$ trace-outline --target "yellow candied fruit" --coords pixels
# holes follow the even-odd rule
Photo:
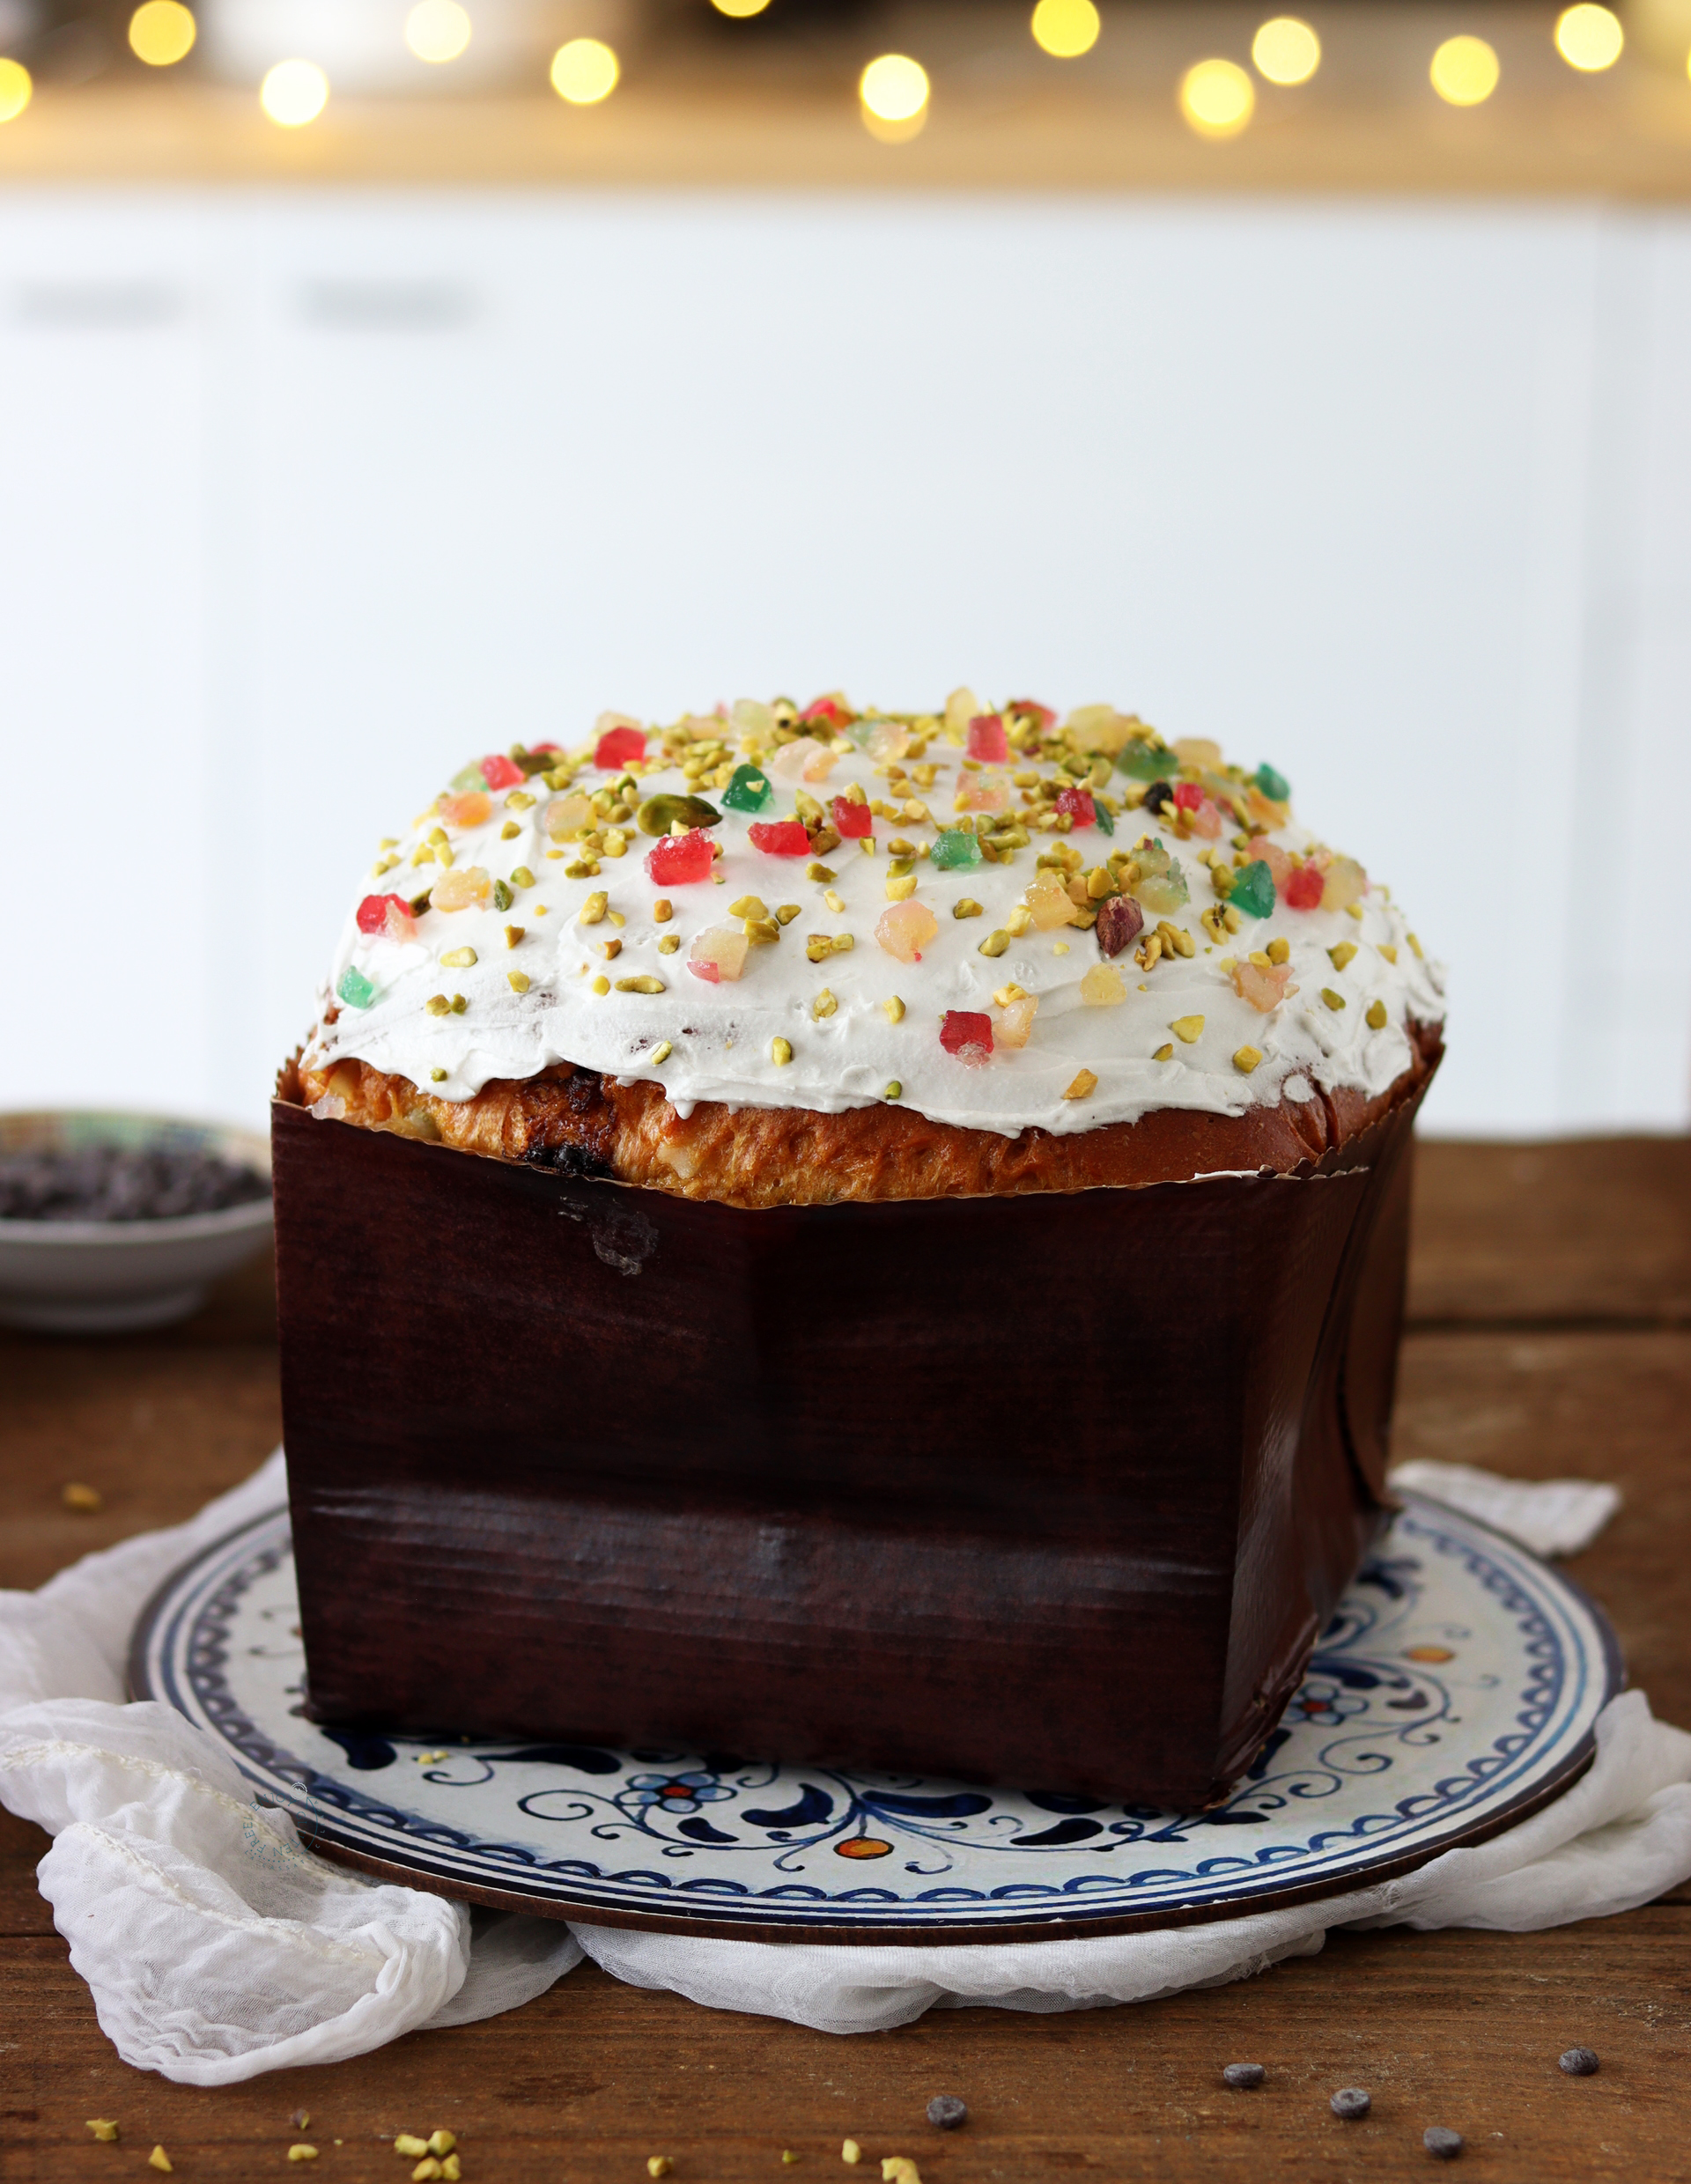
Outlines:
[[[1249,1074],[1259,1065],[1263,1059],[1262,1051],[1247,1044],[1237,1051],[1232,1058],[1234,1066],[1240,1074]]]
[[[1087,1098],[1096,1088],[1098,1081],[1095,1074],[1083,1067],[1067,1088],[1063,1096],[1067,1099],[1076,1100]]]
[[[1206,1018],[1201,1015],[1184,1016],[1171,1022],[1170,1028],[1182,1043],[1188,1044],[1195,1044],[1204,1031]]]
[[[602,996],[610,991],[610,981],[602,974],[598,974],[591,980],[591,990],[596,994]]]
[[[885,896],[890,901],[897,902],[908,899],[915,891],[917,882],[914,874],[888,879],[885,887]]]

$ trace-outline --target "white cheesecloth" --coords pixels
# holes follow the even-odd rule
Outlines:
[[[477,1912],[410,1887],[370,1882],[304,1849],[286,1813],[259,1805],[225,1748],[161,1703],[124,1703],[125,1658],[133,1622],[152,1590],[194,1553],[284,1499],[281,1455],[188,1523],[89,1555],[34,1592],[0,1592],[0,1802],[54,1835],[37,1875],[107,2034],[127,2062],[204,2086],[366,2052],[411,2031],[485,2018],[533,1998],[572,1968],[585,1952],[621,1981],[843,2033],[897,2025],[935,2006],[981,2004],[1043,2012],[1134,2001],[1246,1976],[1287,1957],[1316,1953],[1330,1929],[1347,1925],[1480,1926],[1521,1931],[1635,1907],[1691,1876],[1691,1736],[1654,1720],[1642,1692],[1616,1698],[1597,1720],[1595,1763],[1567,1795],[1483,1845],[1446,1852],[1409,1876],[1301,1906],[1206,1924],[1108,1937],[913,1947],[818,1945],[698,1939]],[[1614,1508],[1613,1490],[1570,1480],[1529,1487],[1461,1467],[1419,1464],[1404,1479],[1541,1548],[1584,1545]]]

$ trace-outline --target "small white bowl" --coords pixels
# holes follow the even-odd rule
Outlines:
[[[208,1214],[128,1221],[58,1221],[0,1218],[0,1322],[14,1326],[64,1332],[114,1332],[161,1326],[189,1316],[202,1305],[208,1284],[256,1255],[270,1242],[273,1213],[269,1197]],[[0,1153],[115,1145],[129,1150],[206,1151],[269,1176],[270,1150],[264,1137],[236,1128],[123,1111],[0,1112]]]

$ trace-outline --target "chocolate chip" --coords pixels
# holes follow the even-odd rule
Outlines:
[[[1433,2126],[1423,2132],[1423,2143],[1428,2152],[1436,2159],[1446,2161],[1453,2159],[1463,2151],[1464,2140],[1459,2133],[1444,2127]]]
[[[1225,2083],[1230,2087],[1237,2089],[1251,2089],[1259,2086],[1263,2083],[1266,2074],[1264,2066],[1259,2063],[1246,2062],[1235,2062],[1223,2066],[1222,2076]]]
[[[926,2113],[930,2124],[941,2130],[957,2129],[966,2120],[968,2112],[964,2100],[954,2095],[941,2094],[934,2097],[928,2102]]]
[[[1599,2059],[1595,2052],[1587,2047],[1578,2046],[1567,2050],[1559,2057],[1559,2067],[1566,2074],[1583,2077],[1595,2075],[1599,2070]]]
[[[1363,2089],[1353,2087],[1340,2090],[1332,2096],[1329,2106],[1334,2114],[1344,2119],[1356,2119],[1367,2114],[1371,2106],[1370,2095]]]
[[[1159,780],[1150,784],[1142,801],[1142,808],[1156,813],[1173,803],[1173,789],[1166,780]]]

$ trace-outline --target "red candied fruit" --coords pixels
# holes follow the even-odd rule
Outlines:
[[[410,917],[410,904],[396,894],[366,896],[359,904],[356,915],[358,929],[368,935],[387,932],[389,909],[407,919]]]
[[[1005,764],[1008,757],[1008,742],[1001,718],[998,713],[973,717],[968,724],[964,754],[970,758],[990,764]]]
[[[479,771],[489,789],[495,791],[519,786],[526,778],[521,767],[503,755],[495,754],[484,757],[479,763]]]
[[[833,697],[824,695],[814,701],[800,716],[801,720],[807,723],[821,721],[839,728],[847,724],[848,715]]]
[[[635,728],[620,727],[608,731],[599,737],[595,747],[594,762],[596,766],[606,769],[620,768],[645,757],[646,741],[644,732]]]
[[[1057,716],[1054,711],[1030,698],[1009,700],[1007,710],[1019,716],[1026,717],[1030,716],[1036,720],[1041,732],[1047,732],[1054,727]]]
[[[1173,788],[1173,801],[1177,808],[1185,811],[1196,811],[1204,801],[1204,791],[1198,784],[1180,781]]]
[[[1077,788],[1068,788],[1060,792],[1056,800],[1056,810],[1071,815],[1074,827],[1088,827],[1097,823],[1097,811],[1093,797],[1087,790]]]
[[[684,884],[711,879],[714,867],[714,847],[711,836],[703,829],[694,829],[682,835],[667,837],[659,840],[644,860],[647,877],[656,885]]]
[[[1324,874],[1313,866],[1307,864],[1293,869],[1281,891],[1283,900],[1289,908],[1308,911],[1319,907],[1323,898],[1325,882]]]
[[[833,824],[842,837],[855,838],[868,837],[873,832],[873,815],[868,804],[839,795],[832,800]]]
[[[991,1016],[980,1012],[947,1011],[941,1023],[940,1038],[942,1048],[967,1065],[981,1066],[990,1059],[994,1045]]]
[[[556,753],[562,748],[553,742],[543,742],[530,747],[531,753],[535,755]]]
[[[753,847],[765,853],[779,856],[803,856],[809,852],[809,839],[802,822],[795,820],[751,823],[748,835]]]

